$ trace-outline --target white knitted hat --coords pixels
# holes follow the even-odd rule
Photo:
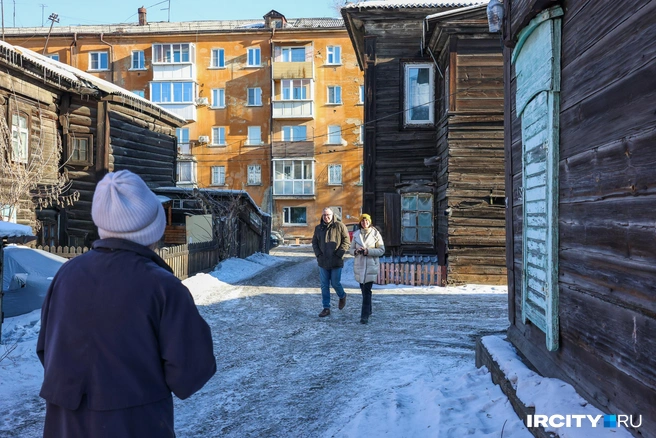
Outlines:
[[[147,246],[156,242],[163,236],[166,224],[165,213],[160,201],[139,176],[127,170],[123,170],[113,173],[109,173],[97,184],[92,203],[92,218],[98,229],[99,237],[104,238],[114,237],[132,241]]]

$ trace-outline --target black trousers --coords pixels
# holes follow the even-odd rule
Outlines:
[[[368,319],[372,312],[372,290],[373,282],[368,282],[363,284],[359,284],[362,294],[363,299],[362,302],[361,318]]]

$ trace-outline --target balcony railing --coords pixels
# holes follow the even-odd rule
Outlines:
[[[310,119],[314,117],[313,110],[313,100],[290,100],[280,101],[273,101],[273,118],[287,118],[291,119],[295,118],[299,119],[300,118]]]
[[[307,157],[314,157],[314,142],[310,141],[272,141],[272,156],[275,158],[284,158]]]
[[[158,103],[157,104],[167,110],[188,121],[197,121],[197,109],[194,103]]]

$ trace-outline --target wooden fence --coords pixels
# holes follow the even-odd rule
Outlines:
[[[379,274],[376,283],[379,284],[402,284],[414,286],[446,286],[446,266],[442,266],[438,264],[437,257],[433,256],[404,256],[402,257],[381,257]]]
[[[217,241],[209,241],[161,248],[155,251],[172,269],[175,275],[182,280],[197,273],[211,271],[219,262],[219,246]],[[61,247],[37,246],[38,249],[69,259],[87,252],[91,248],[85,247]]]

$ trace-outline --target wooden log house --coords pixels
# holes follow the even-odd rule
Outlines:
[[[506,283],[503,150],[503,87],[502,48],[499,37],[488,32],[484,2],[479,1],[443,2],[374,1],[348,4],[341,10],[365,78],[365,102],[363,211],[372,214],[373,223],[382,227],[386,246],[392,254],[437,254],[440,265],[447,268],[448,282],[502,284]]]
[[[656,1],[628,0],[621,3],[608,0],[505,0],[504,38],[505,102],[506,191],[511,194],[507,211],[507,260],[509,291],[509,339],[542,375],[560,378],[574,386],[583,397],[607,414],[631,415],[638,427],[629,429],[636,437],[656,437],[656,297],[654,284],[656,260],[654,209],[656,198],[656,125],[653,105],[656,95]]]
[[[96,183],[108,172],[127,169],[141,176],[151,188],[175,185],[175,176],[177,145],[175,130],[187,121],[117,86],[74,68],[49,59],[29,50],[0,42],[0,64],[4,67],[0,73],[0,108],[7,117],[9,129],[17,132],[18,128],[11,128],[12,114],[22,116],[27,130],[29,149],[34,151],[36,145],[43,145],[42,150],[49,153],[61,144],[61,158],[46,162],[49,167],[41,184],[47,184],[54,180],[60,170],[66,174],[70,182],[69,193],[78,193],[80,198],[70,205],[58,205],[36,211],[28,192],[18,210],[16,221],[33,226],[40,221],[39,243],[43,245],[87,246],[99,236],[91,218],[91,203]]]

